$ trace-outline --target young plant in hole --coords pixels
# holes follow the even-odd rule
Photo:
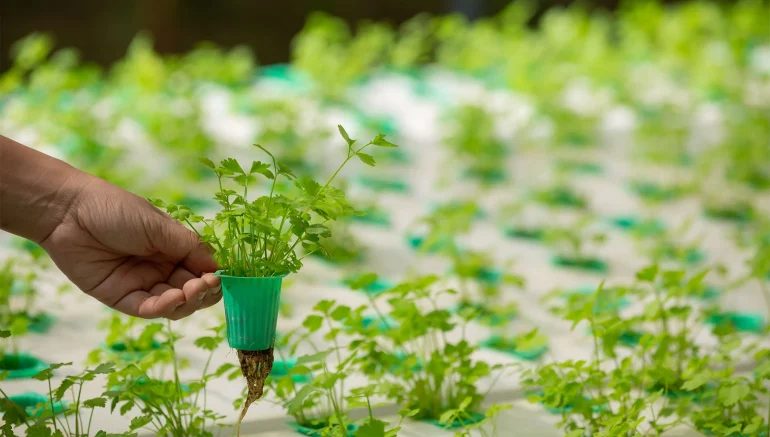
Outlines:
[[[72,437],[106,437],[113,436],[136,437],[136,433],[129,431],[120,434],[98,431],[92,434],[92,420],[96,409],[105,408],[110,398],[109,392],[87,399],[83,398],[84,386],[104,375],[108,375],[115,371],[113,363],[103,363],[92,369],[87,369],[82,374],[66,376],[56,388],[52,382],[54,370],[69,366],[73,363],[56,363],[41,371],[32,378],[47,382],[48,390],[47,400],[34,407],[34,415],[29,414],[26,409],[13,402],[4,391],[0,388],[0,410],[3,414],[3,424],[0,428],[3,436],[15,436],[14,429],[23,426],[27,437],[44,437],[49,436]],[[0,382],[5,377],[4,373],[0,371]],[[0,337],[5,331],[0,331]]]
[[[682,223],[682,225],[675,229],[658,235],[648,241],[643,242],[643,248],[650,256],[655,261],[661,263],[667,261],[672,261],[684,266],[696,265],[705,259],[705,254],[700,248],[700,241],[704,236],[686,236],[693,221],[689,220]]]
[[[495,132],[495,119],[484,107],[476,105],[466,104],[450,111],[446,118],[450,127],[450,131],[443,141],[459,161],[464,163],[466,174],[480,181],[484,184],[493,184],[503,180],[507,177],[506,158],[509,152],[507,147],[497,136]]]
[[[107,334],[103,345],[91,351],[88,356],[88,363],[97,364],[106,360],[110,360],[119,363],[137,360],[153,350],[162,350],[162,344],[158,340],[164,325],[156,323],[149,323],[141,319],[126,316],[115,311],[99,323],[99,327],[106,330]],[[160,352],[153,357],[156,361],[170,363],[170,357]]]
[[[438,306],[437,300],[445,294],[455,294],[453,290],[435,291],[438,281],[438,277],[430,276],[401,284],[376,296],[368,296],[370,304],[382,322],[391,327],[375,336],[371,335],[371,331],[362,330],[363,337],[354,343],[369,359],[363,367],[364,372],[374,379],[392,382],[401,388],[394,399],[406,410],[418,410],[415,417],[449,428],[465,427],[474,422],[484,420],[481,404],[487,394],[478,389],[478,380],[493,376],[493,384],[503,375],[504,365],[490,366],[471,357],[474,349],[465,337],[465,327],[475,316],[474,311],[463,311],[456,316]],[[386,317],[380,306],[380,299],[384,300],[392,309]],[[456,334],[457,329],[463,334],[456,340],[450,333]],[[376,279],[375,275],[369,275],[368,281]],[[365,282],[356,285],[363,288]],[[496,413],[497,409],[492,409],[490,414]]]
[[[518,314],[518,304],[514,301],[495,304],[489,303],[498,300],[501,296],[500,287],[504,285],[522,288],[525,284],[525,279],[521,276],[508,272],[510,263],[500,271],[495,267],[491,256],[485,252],[467,250],[463,251],[455,251],[449,254],[453,266],[452,272],[459,282],[459,301],[458,310],[471,309],[477,313],[478,320],[485,324],[492,325],[501,325],[507,323]]]
[[[605,272],[608,268],[605,262],[595,255],[596,251],[606,241],[606,234],[592,227],[595,221],[590,215],[579,219],[571,227],[553,227],[546,231],[545,241],[556,250],[557,254],[554,259],[554,263],[561,266],[582,269],[599,272]]]
[[[372,411],[376,399],[395,395],[401,388],[389,382],[375,381],[362,386],[351,386],[350,375],[358,372],[365,357],[352,337],[362,329],[364,306],[354,309],[325,299],[315,305],[312,313],[305,318],[302,330],[294,331],[280,341],[286,345],[285,351],[294,356],[300,347],[309,346],[315,353],[298,357],[295,364],[289,371],[289,375],[269,376],[267,385],[279,402],[294,419],[293,427],[302,434],[313,436],[325,435],[343,437],[358,435],[387,436],[396,434],[402,424],[386,431],[387,423],[375,418]],[[368,412],[367,418],[354,422],[349,416],[350,409],[364,406]],[[331,343],[329,348],[319,347],[315,340],[322,334],[323,341]],[[295,376],[304,376],[302,382],[297,382]],[[402,419],[409,413],[403,412]]]
[[[37,300],[39,293],[39,271],[47,267],[49,263],[48,258],[36,257],[28,258],[21,253],[15,253],[14,259],[8,259],[0,265],[0,326],[11,326],[22,319],[26,319],[26,325],[30,331],[39,332],[44,332],[48,330],[53,320],[50,316],[38,309]],[[15,335],[21,335],[18,331]]]
[[[588,202],[585,196],[574,189],[565,183],[558,182],[550,186],[540,189],[535,190],[531,193],[531,197],[534,202],[539,203],[552,208],[571,208],[584,210],[588,208]]]
[[[271,164],[254,160],[247,172],[235,159],[224,159],[218,167],[210,159],[202,158],[201,162],[214,171],[220,188],[213,198],[223,207],[211,220],[193,213],[188,207],[153,202],[160,207],[164,207],[171,216],[189,225],[203,241],[216,249],[215,258],[223,269],[221,273],[227,320],[229,345],[237,349],[241,368],[248,383],[249,395],[241,414],[241,421],[250,404],[262,396],[264,382],[270,372],[273,362],[273,345],[279,308],[280,290],[282,277],[301,269],[303,258],[316,252],[326,253],[321,240],[332,235],[327,224],[355,213],[355,209],[348,203],[343,192],[330,184],[351,159],[356,158],[370,166],[375,166],[374,158],[363,151],[371,146],[397,148],[381,134],[362,146],[356,146],[357,140],[351,139],[342,126],[337,127],[347,146],[346,158],[323,185],[308,177],[297,178],[289,167],[275,159],[271,153],[260,145],[255,145],[270,157]],[[256,183],[258,175],[268,180],[269,193],[249,201],[249,188]],[[292,182],[297,190],[295,194],[285,195],[276,193],[276,184],[280,177]],[[241,192],[224,187],[229,179]]]
[[[617,311],[597,311],[606,299],[602,284],[593,295],[582,295],[571,298],[563,314],[566,320],[573,322],[573,328],[587,324],[593,339],[593,352],[590,360],[571,360],[550,363],[533,370],[526,371],[523,381],[531,401],[541,403],[551,412],[563,416],[558,425],[570,436],[598,435],[615,436],[659,436],[682,421],[683,415],[677,413],[687,408],[685,403],[675,406],[671,404],[671,400],[663,395],[663,390],[649,391],[655,374],[648,369],[663,366],[639,355],[620,351],[625,333],[639,325],[620,317]],[[648,333],[642,337],[640,349],[646,349],[652,339]]]
[[[683,389],[695,393],[707,400],[689,413],[688,421],[692,427],[708,435],[719,436],[770,436],[770,423],[766,418],[770,394],[766,382],[770,377],[770,351],[766,348],[751,352],[758,347],[751,344],[747,346],[742,344],[740,336],[734,333],[725,333],[714,353],[701,359],[708,362],[687,373]],[[751,373],[742,372],[738,369],[740,358],[753,355],[756,366]]]
[[[550,214],[542,208],[523,199],[508,204],[503,207],[499,217],[500,224],[504,227],[506,235],[515,238],[538,241],[543,239],[547,231],[547,226],[543,223],[545,218]]]
[[[111,405],[112,410],[120,407],[120,414],[124,415],[137,409],[142,413],[132,418],[131,430],[147,429],[158,435],[165,435],[178,437],[187,436],[209,437],[213,435],[210,429],[225,417],[208,407],[207,387],[210,381],[224,374],[234,366],[228,363],[213,371],[210,366],[214,353],[224,339],[224,326],[213,327],[210,334],[196,339],[194,345],[208,354],[200,377],[193,380],[183,380],[180,376],[188,361],[177,354],[176,347],[182,337],[173,332],[170,320],[164,325],[160,325],[161,329],[157,334],[163,337],[162,348],[150,352],[139,360],[129,363],[108,376],[109,391],[105,394],[112,398]],[[170,379],[165,378],[165,372],[156,369],[165,370],[170,359],[171,367]]]
[[[705,270],[688,277],[683,270],[661,270],[656,264],[639,271],[636,276],[638,282],[636,286],[630,288],[632,298],[644,304],[644,311],[633,319],[640,326],[650,326],[649,332],[642,337],[639,348],[635,349],[636,359],[646,364],[644,372],[652,383],[647,390],[660,391],[666,396],[678,400],[697,400],[697,396],[687,397],[683,388],[686,372],[691,372],[703,363],[699,358],[705,352],[695,341],[704,325],[705,311],[699,311],[691,305],[690,298],[701,292],[703,280],[709,271]]]
[[[421,252],[438,253],[451,257],[458,255],[462,250],[455,238],[469,232],[480,211],[478,205],[473,202],[465,202],[457,204],[443,205],[436,208],[431,213],[419,220],[417,228],[425,231],[419,235],[413,231],[411,244]]]

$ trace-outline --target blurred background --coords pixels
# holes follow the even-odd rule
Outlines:
[[[241,44],[253,49],[261,63],[289,62],[291,38],[298,33],[312,11],[323,11],[339,17],[352,24],[365,20],[385,21],[397,25],[420,13],[441,14],[460,12],[470,18],[487,17],[499,13],[509,2],[505,0],[427,0],[413,1],[391,0],[360,1],[356,0],[288,0],[280,3],[239,0],[230,0],[213,2],[200,0],[148,0],[113,2],[94,0],[79,0],[70,2],[5,0],[0,29],[0,72],[9,68],[9,47],[11,43],[32,32],[51,32],[60,45],[79,48],[84,59],[106,65],[122,57],[131,40],[139,31],[146,30],[154,37],[156,50],[161,53],[182,53],[194,48],[199,41],[210,41],[227,48]],[[547,9],[577,3],[589,10],[615,11],[619,6],[620,0],[588,0],[577,2],[570,0],[546,0],[534,2],[536,9],[528,25],[534,27]],[[676,4],[681,0],[666,0],[661,3]]]

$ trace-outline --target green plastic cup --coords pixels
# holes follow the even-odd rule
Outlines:
[[[285,275],[269,277],[240,277],[224,275],[221,270],[216,273],[221,279],[225,308],[228,342],[230,347],[241,350],[258,351],[269,349],[274,344],[280,304],[280,296],[282,280]]]

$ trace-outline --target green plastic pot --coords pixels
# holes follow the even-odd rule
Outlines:
[[[51,401],[49,396],[33,392],[26,392],[8,397],[10,401],[24,409],[28,416],[35,418],[41,417],[43,415],[51,412],[55,415],[59,414],[65,411],[67,407],[63,401],[59,401],[53,402],[53,408],[51,408]],[[2,412],[3,408],[0,408],[0,412]]]
[[[228,342],[230,347],[241,350],[254,351],[266,350],[272,347],[275,340],[277,323],[280,306],[280,296],[282,280],[286,275],[267,277],[241,277],[225,275],[222,270],[215,273],[221,278],[225,309]]]
[[[0,360],[0,372],[7,371],[6,379],[14,379],[31,378],[36,375],[41,371],[46,369],[50,366],[38,358],[25,353],[21,353],[17,354],[4,354]]]

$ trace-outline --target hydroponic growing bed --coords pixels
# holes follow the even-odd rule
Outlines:
[[[742,1],[728,7],[694,2],[667,9],[654,2],[628,3],[612,18],[575,8],[550,10],[535,30],[524,26],[532,10],[517,1],[496,18],[469,23],[459,17],[417,17],[397,30],[376,22],[352,32],[336,18],[315,14],[297,37],[291,66],[257,66],[247,50],[203,47],[181,57],[161,57],[146,36],[137,36],[123,60],[106,72],[80,63],[72,50],[53,51],[51,38],[35,34],[14,45],[15,65],[0,79],[0,131],[8,137],[62,159],[148,198],[216,244],[224,277],[286,277],[259,286],[263,297],[280,292],[276,331],[259,340],[274,345],[274,361],[263,397],[242,411],[248,390],[238,363],[244,343],[236,343],[234,321],[220,305],[175,322],[130,319],[71,288],[40,248],[3,235],[0,270],[0,393],[4,435],[119,435],[400,436],[767,436],[770,401],[770,343],[766,339],[770,309],[770,35],[766,1]],[[257,207],[233,224],[244,227],[238,244],[224,237],[214,215],[238,204],[212,200],[222,181],[282,209],[277,217]],[[248,220],[264,225],[262,240],[245,231]],[[246,315],[268,310],[275,300],[257,302]],[[285,246],[267,244],[272,235],[287,237]],[[226,301],[236,288],[225,282]]]

